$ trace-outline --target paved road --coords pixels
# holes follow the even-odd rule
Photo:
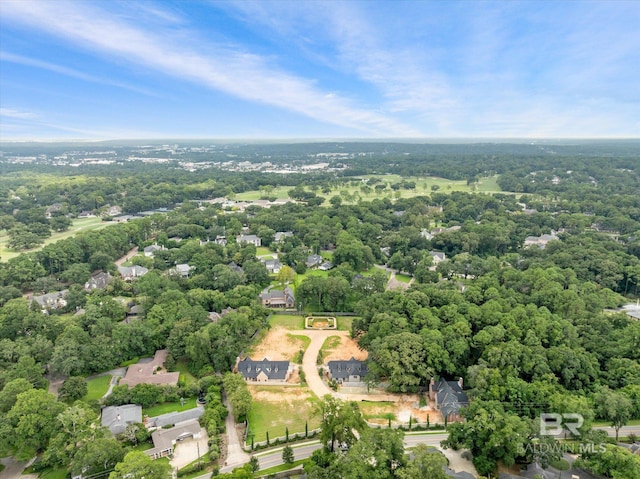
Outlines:
[[[436,433],[419,432],[405,434],[404,443],[406,448],[414,447],[419,444],[423,444],[433,446],[439,446],[440,442],[448,437],[448,434],[440,432]],[[255,453],[259,460],[260,468],[264,469],[282,464],[282,447],[278,447],[267,451]],[[313,452],[321,447],[320,442],[315,440],[293,446],[295,460],[304,459],[310,457]],[[620,436],[626,436],[631,433],[640,434],[640,426],[625,426],[620,431]],[[235,464],[221,469],[221,472],[231,472],[233,468],[241,466],[249,460],[247,454],[247,460],[240,464]],[[609,436],[615,436],[615,432],[613,428],[609,427],[599,427],[595,429],[605,430]],[[203,475],[195,479],[208,479],[210,475]]]

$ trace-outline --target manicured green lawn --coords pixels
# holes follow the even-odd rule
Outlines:
[[[313,408],[318,401],[306,387],[286,386],[249,386],[253,399],[251,410],[248,415],[250,432],[254,434],[255,442],[265,441],[267,431],[271,440],[284,436],[287,426],[291,435],[297,432],[305,432],[305,423],[307,420],[309,432],[320,424],[320,418],[312,416]]]
[[[595,421],[593,424],[594,427],[606,427],[611,426],[610,422],[604,421]],[[628,421],[627,426],[640,426],[640,419],[633,419]]]
[[[373,418],[382,419],[395,419],[394,411],[396,407],[395,403],[387,401],[388,402],[360,402],[358,405],[365,419],[375,419]]]
[[[275,255],[275,253],[268,248],[266,247],[261,246],[256,248],[256,256],[262,256],[271,255]]]
[[[343,331],[351,331],[352,328],[352,324],[353,320],[357,317],[349,316],[338,316],[337,319],[337,329]]]
[[[560,460],[552,461],[550,465],[552,467],[561,471],[565,471],[570,469],[570,465],[567,461],[563,459],[558,459]]]
[[[160,415],[172,412],[178,412],[186,410],[191,409],[197,406],[196,402],[196,398],[185,398],[184,406],[181,406],[180,401],[174,402],[169,402],[156,405],[149,408],[143,409],[143,415],[146,415],[150,417],[154,417]]]
[[[257,200],[261,197],[266,195],[266,193],[262,191],[255,190],[235,194],[234,199],[237,201],[252,201]],[[276,187],[272,192],[268,193],[268,197],[276,197],[279,199],[289,199],[288,192],[294,187],[288,186],[282,186],[280,187]]]
[[[405,283],[409,283],[412,277],[412,276],[407,275],[398,273],[398,274],[395,275],[395,278],[399,281]]]
[[[187,386],[195,382],[196,382],[196,378],[189,372],[187,361],[183,359],[177,361],[176,366],[176,370],[180,372],[180,379],[184,381],[185,385]]]
[[[115,223],[109,222],[103,222],[101,218],[95,217],[97,218],[85,218],[73,220],[72,225],[68,230],[64,232],[54,233],[44,241],[44,245],[50,244],[62,239],[68,238],[82,231],[90,231],[100,229]],[[0,260],[5,262],[17,256],[22,253],[6,249],[9,238],[4,230],[0,236]],[[42,246],[26,251],[28,252],[37,251],[43,248]]]
[[[281,326],[287,329],[296,330],[300,330],[304,329],[304,316],[294,315],[273,314],[270,318],[270,323],[271,327]]]
[[[108,389],[112,376],[110,375],[105,375],[94,378],[87,381],[87,393],[82,399],[85,401],[98,400],[104,396]]]
[[[50,468],[45,469],[39,473],[38,477],[42,479],[67,479],[67,471],[66,467],[54,469]],[[24,470],[24,474],[35,473],[30,467]]]
[[[136,357],[132,359],[127,361],[123,361],[120,365],[120,367],[127,367],[138,362],[140,358],[138,357]]]

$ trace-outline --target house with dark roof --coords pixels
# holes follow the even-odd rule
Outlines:
[[[443,252],[434,251],[430,251],[429,255],[432,257],[433,263],[434,266],[440,263],[441,262],[446,260],[446,254]]]
[[[328,362],[329,376],[330,378],[336,380],[339,384],[350,383],[360,383],[364,381],[364,379],[368,372],[368,368],[366,362],[357,360],[352,356],[350,360],[336,360]]]
[[[234,272],[237,273],[244,273],[244,272],[243,268],[233,261],[226,265]]]
[[[457,381],[447,381],[442,378],[436,382],[434,378],[432,378],[429,385],[429,395],[431,400],[435,402],[436,409],[440,411],[444,419],[448,421],[460,421],[461,417],[459,413],[461,408],[469,404],[469,400],[466,394],[463,390],[463,379],[461,378]]]
[[[124,404],[126,405],[104,407],[101,412],[101,425],[107,428],[115,435],[123,433],[128,425],[136,423],[142,423],[142,406],[135,404]]]
[[[271,361],[266,358],[256,361],[247,357],[237,363],[236,370],[242,375],[245,380],[265,383],[268,382],[277,382],[282,383],[287,381],[293,369],[290,361]]]
[[[92,275],[90,279],[85,283],[84,287],[85,291],[89,292],[96,289],[101,290],[105,288],[108,284],[112,276],[107,272],[102,271]]]
[[[285,290],[276,290],[271,286],[263,290],[259,297],[263,306],[273,308],[283,308],[290,309],[295,307],[295,297],[292,289],[288,286],[283,289]]]

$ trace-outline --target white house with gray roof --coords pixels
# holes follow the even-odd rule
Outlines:
[[[128,425],[136,423],[142,423],[142,409],[141,405],[132,404],[104,407],[101,413],[101,425],[107,428],[115,435],[123,433]]]

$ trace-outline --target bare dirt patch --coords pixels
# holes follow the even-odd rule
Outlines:
[[[347,336],[341,336],[340,344],[335,348],[328,350],[324,359],[325,363],[331,360],[349,360],[352,356],[357,360],[365,360],[368,356],[368,352],[359,348],[355,340]]]
[[[287,360],[291,361],[300,349],[304,349],[304,345],[302,341],[292,337],[287,329],[281,326],[276,326],[268,331],[267,335],[249,352],[249,356],[255,360],[260,360],[266,357],[270,360],[276,361],[281,360]]]
[[[266,387],[254,386],[249,385],[248,387],[252,397],[256,400],[275,403],[298,401],[308,399],[312,397],[311,393],[307,389],[293,388],[280,388],[266,389]]]

